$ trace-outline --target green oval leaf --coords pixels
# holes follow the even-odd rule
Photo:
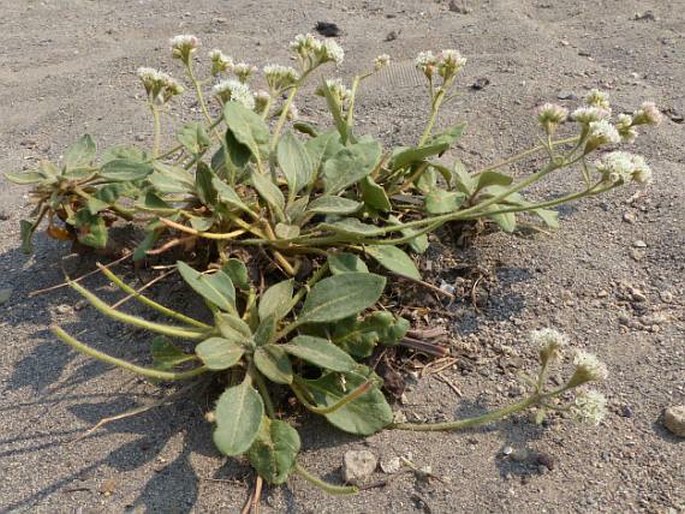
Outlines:
[[[448,191],[440,189],[432,189],[425,198],[425,209],[430,214],[443,214],[456,211],[462,204],[466,197],[462,192],[452,191]]]
[[[277,185],[273,183],[270,177],[261,174],[255,170],[251,176],[251,180],[252,184],[262,198],[266,201],[268,205],[275,209],[282,217],[285,206],[285,199],[282,192]]]
[[[257,437],[264,412],[263,402],[259,394],[252,386],[247,378],[239,385],[230,387],[222,394],[217,402],[215,412],[217,426],[214,431],[213,438],[215,445],[224,455],[231,456],[239,455],[247,451]]]
[[[270,140],[270,134],[267,126],[262,118],[253,111],[236,102],[226,102],[223,113],[225,122],[235,140],[248,148],[259,162],[261,159],[261,147],[268,144]]]
[[[369,245],[365,247],[366,253],[376,260],[382,266],[396,274],[416,280],[421,280],[421,276],[413,260],[402,250],[395,246],[389,245]]]
[[[226,312],[235,312],[235,289],[229,276],[222,271],[209,275],[202,274],[181,261],[177,261],[177,269],[187,284],[194,290],[213,305]]]
[[[161,370],[167,371],[172,369],[176,366],[194,358],[193,356],[186,353],[180,348],[172,343],[165,336],[156,336],[151,343],[151,354],[153,359],[154,367]]]
[[[221,336],[230,341],[250,348],[253,344],[252,332],[249,325],[244,321],[235,313],[226,313],[220,312],[215,315],[215,323],[221,334]]]
[[[358,143],[342,149],[323,164],[323,171],[324,189],[327,194],[336,194],[352,184],[354,184],[371,173],[378,163],[381,157],[381,147],[377,141]]]
[[[41,173],[33,171],[29,171],[25,172],[7,172],[4,174],[6,179],[15,184],[20,185],[27,185],[37,183],[42,181],[46,178]]]
[[[254,353],[253,359],[258,370],[273,382],[283,384],[288,384],[292,383],[293,377],[293,372],[289,357],[286,353],[280,346],[269,344],[257,348]]]
[[[321,368],[342,372],[345,371],[350,371],[355,368],[356,363],[352,357],[327,339],[305,335],[299,335],[286,344],[279,346],[288,353],[317,366]]]
[[[391,210],[392,206],[385,190],[370,177],[367,176],[360,182],[363,200],[366,205],[376,210],[386,212]]]
[[[106,179],[116,181],[134,181],[144,179],[153,172],[152,166],[148,163],[130,159],[115,159],[104,164],[101,169],[100,176]]]
[[[493,186],[506,186],[510,185],[513,181],[512,177],[498,172],[492,171],[486,171],[478,175],[477,180],[478,180],[476,188],[477,192],[478,191],[486,187]]]
[[[196,346],[195,351],[198,356],[209,369],[214,370],[222,370],[227,369],[237,364],[240,360],[244,353],[244,349],[237,343],[224,338],[216,337],[211,337],[201,342]]]
[[[91,136],[86,134],[68,148],[65,153],[64,158],[64,164],[66,169],[69,170],[78,168],[87,167],[92,163],[96,153],[96,146]]]
[[[392,411],[384,396],[377,386],[373,385],[369,391],[338,409],[324,415],[329,422],[341,430],[354,434],[367,436],[377,432],[391,423],[393,418]],[[370,371],[364,367],[359,367],[367,373],[353,372],[342,373],[344,382],[337,373],[329,373],[318,379],[302,381],[319,407],[328,407],[333,406],[367,381]]]
[[[277,146],[277,157],[279,165],[285,176],[289,189],[291,198],[311,181],[314,171],[314,164],[303,144],[295,137],[291,131],[287,131],[281,138]]]
[[[270,287],[263,293],[259,302],[258,312],[260,320],[265,320],[268,316],[273,316],[275,321],[279,321],[289,312],[288,308],[292,298],[293,292],[293,279],[280,282]]]
[[[333,223],[321,223],[320,228],[338,233],[354,236],[366,236],[383,235],[384,233],[380,228],[374,225],[364,223],[355,218],[346,218]]]
[[[262,421],[258,435],[247,453],[248,459],[259,475],[270,484],[276,485],[284,483],[296,465],[296,458],[301,446],[301,442],[298,432],[286,422],[279,420],[273,420],[265,416]]]
[[[380,297],[386,282],[384,277],[368,273],[345,273],[323,279],[314,285],[307,296],[298,320],[299,323],[320,322],[330,322],[354,315],[375,304]]]
[[[368,268],[361,258],[353,254],[343,252],[341,253],[335,253],[328,256],[329,269],[333,275],[338,275],[343,273],[358,272],[368,273]]]
[[[331,214],[342,215],[355,213],[362,207],[361,203],[353,200],[336,196],[322,196],[312,201],[308,206],[307,211],[310,212],[320,214]]]
[[[177,134],[177,139],[191,154],[196,155],[200,153],[205,149],[211,145],[211,141],[203,125],[197,122],[192,122],[181,128]]]

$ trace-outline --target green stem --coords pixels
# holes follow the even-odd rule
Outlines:
[[[156,323],[124,313],[112,308],[98,297],[86,289],[76,282],[67,279],[70,286],[90,302],[97,310],[110,317],[117,320],[143,329],[148,330],[172,337],[200,341],[207,337],[208,331],[204,330],[200,331],[198,330]]]
[[[263,377],[259,371],[255,367],[251,362],[248,373],[256,385],[263,400],[264,404],[267,414],[271,419],[275,419],[276,417],[274,406],[270,396],[265,382]]]
[[[209,126],[211,126],[213,122],[208,110],[206,102],[203,95],[200,83],[196,78],[193,70],[192,63],[192,59],[188,59],[188,62],[186,63],[186,67],[189,77],[192,82],[202,111]]]
[[[132,296],[140,302],[156,310],[164,315],[205,330],[211,330],[212,326],[199,321],[164,306],[146,297],[127,284],[109,269],[97,262],[98,268],[118,287],[124,292]]]
[[[360,385],[350,393],[328,407],[319,407],[311,403],[305,396],[304,392],[301,388],[300,384],[296,382],[291,383],[290,386],[298,400],[310,411],[322,415],[329,414],[340,409],[349,403],[357,399],[371,390],[374,384],[371,380],[367,380]]]
[[[203,366],[186,371],[180,372],[171,372],[142,367],[129,362],[109,355],[99,351],[79,341],[67,333],[60,326],[54,325],[50,328],[55,335],[78,351],[104,362],[115,365],[124,369],[149,378],[168,381],[185,380],[195,377],[207,371],[207,368]]]
[[[288,113],[296,95],[306,75],[305,73],[301,78],[298,84],[293,87],[283,107],[276,125],[274,129],[270,145],[271,150],[275,149],[281,132],[287,119]]]
[[[159,153],[161,134],[161,130],[160,115],[159,110],[155,104],[150,101],[150,108],[152,113],[153,119],[154,136],[153,143],[153,147],[152,154],[153,158],[157,158]]]
[[[295,467],[295,472],[309,482],[331,495],[342,495],[357,494],[359,490],[356,486],[338,486],[327,482],[314,475],[307,470],[300,464],[296,462]]]
[[[431,114],[423,133],[419,141],[418,146],[423,146],[430,136],[438,115],[439,110],[445,95],[448,84],[443,84],[439,89],[432,101],[431,108]],[[432,91],[432,84],[431,89]]]
[[[486,424],[503,419],[515,413],[526,409],[540,402],[545,397],[536,393],[527,398],[504,408],[493,411],[484,415],[466,419],[447,422],[431,423],[398,423],[390,425],[388,428],[400,430],[419,431],[451,431],[460,430]]]
[[[487,166],[473,173],[472,176],[477,176],[487,171],[492,171],[500,168],[512,163],[516,162],[536,153],[546,149],[545,145],[538,145],[495,164]],[[562,145],[574,142],[578,139],[578,135],[573,137],[551,142],[551,147]]]

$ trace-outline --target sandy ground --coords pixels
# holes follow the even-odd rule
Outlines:
[[[569,333],[576,345],[597,353],[608,365],[612,375],[603,388],[611,403],[610,416],[597,428],[557,419],[538,429],[525,416],[466,433],[444,434],[381,433],[364,441],[340,434],[319,421],[302,426],[304,465],[338,483],[342,454],[349,449],[368,448],[384,458],[411,453],[417,466],[430,466],[439,480],[422,481],[407,473],[349,499],[326,496],[298,478],[264,492],[264,512],[630,512],[685,513],[685,443],[664,430],[660,416],[666,406],[685,403],[684,223],[685,1],[456,0],[456,11],[445,2],[304,0],[295,7],[275,1],[20,1],[3,0],[0,36],[0,170],[22,169],[44,156],[54,157],[86,131],[102,145],[149,139],[150,131],[135,73],[137,66],[169,63],[166,39],[178,33],[196,33],[206,45],[255,63],[287,62],[286,43],[321,20],[336,22],[344,31],[339,40],[348,54],[339,74],[347,78],[381,52],[402,61],[425,49],[458,48],[470,59],[459,86],[463,94],[447,108],[440,124],[468,120],[470,129],[459,148],[468,166],[477,166],[526,147],[535,137],[533,109],[543,102],[584,95],[592,86],[609,90],[616,111],[630,111],[646,99],[655,100],[668,115],[661,127],[640,137],[632,150],[647,156],[655,172],[655,184],[642,191],[632,188],[562,209],[562,230],[521,239],[498,234],[477,238],[467,251],[454,253],[460,262],[485,269],[487,297],[477,312],[466,297],[456,302],[442,320],[453,334],[457,366],[442,373],[464,396],[431,374],[408,392],[404,413],[419,419],[441,419],[477,413],[512,400],[520,393],[516,373],[533,367],[534,350],[524,336],[529,330],[551,325]],[[59,260],[69,249],[39,236],[35,255],[28,257],[19,252],[18,220],[27,214],[25,191],[0,180],[0,288],[13,288],[10,300],[0,307],[0,418],[0,512],[238,512],[253,479],[244,463],[224,460],[212,446],[201,402],[189,400],[114,423],[82,441],[75,439],[98,420],[159,398],[158,389],[75,354],[47,332],[48,323],[58,320],[107,350],[133,358],[143,354],[133,343],[137,334],[105,321],[64,288],[38,297],[28,293],[61,282]],[[379,84],[365,94],[359,111],[361,126],[393,143],[414,141],[426,104],[416,86]],[[577,177],[559,176],[545,185],[545,192],[557,192]],[[69,259],[65,265],[72,274],[90,269],[93,261]],[[440,267],[440,276],[454,282],[461,267]],[[534,456],[519,461],[503,456],[505,447]],[[317,117],[322,105],[300,106],[304,117]],[[469,86],[484,77],[490,83],[478,91]]]

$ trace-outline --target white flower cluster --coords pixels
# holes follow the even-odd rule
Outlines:
[[[577,122],[587,125],[590,123],[608,119],[611,115],[611,111],[595,106],[591,106],[589,107],[578,107],[571,115],[571,119]]]
[[[300,58],[305,70],[310,70],[322,64],[329,62],[333,62],[337,65],[341,64],[344,59],[344,51],[335,41],[331,40],[321,41],[311,34],[298,34],[290,44],[290,48],[295,51]]]
[[[258,69],[254,66],[244,62],[236,63],[232,66],[232,71],[236,76],[241,83],[246,83],[257,70]]]
[[[659,125],[664,118],[654,102],[644,102],[638,110],[633,115],[633,123],[636,125],[646,124],[651,125]]]
[[[559,358],[564,348],[568,343],[568,338],[555,329],[548,328],[532,331],[530,337],[531,342],[539,347],[539,351],[540,359],[543,365]]]
[[[351,97],[351,90],[345,86],[341,79],[328,79],[325,83],[331,94],[339,106],[344,107]],[[325,96],[323,86],[319,86],[314,93],[319,96]]]
[[[538,108],[537,117],[539,121],[547,133],[552,134],[558,125],[566,121],[569,113],[567,109],[557,104],[547,103]]]
[[[652,172],[650,168],[643,157],[623,151],[615,151],[603,156],[595,165],[596,169],[602,174],[604,180],[611,184],[625,183],[631,180],[644,184],[651,182]]]
[[[451,49],[444,49],[436,56],[430,51],[420,52],[415,60],[415,64],[418,70],[422,72],[430,81],[435,72],[445,81],[452,79],[465,65],[467,61],[458,50]]]
[[[418,70],[422,72],[427,78],[431,79],[438,61],[435,55],[430,51],[424,51],[419,53],[415,60],[415,64]]]
[[[151,101],[158,105],[166,104],[172,97],[183,93],[184,87],[178,82],[167,74],[156,69],[147,67],[140,67],[137,71],[137,76],[141,79],[149,99]]]
[[[270,89],[274,92],[281,92],[295,85],[300,78],[298,73],[294,68],[275,64],[266,65],[263,69],[266,81]]]
[[[238,102],[247,108],[251,110],[255,108],[255,99],[248,86],[242,82],[232,79],[228,79],[220,82],[215,85],[212,90],[214,95],[223,103],[230,101]]]
[[[610,123],[607,119],[602,119],[600,120],[589,123],[589,131],[587,143],[588,147],[593,149],[603,145],[620,143],[621,137],[616,127]]]
[[[592,89],[586,96],[584,100],[587,105],[591,107],[596,107],[611,112],[611,108],[608,94],[597,89]]]
[[[234,65],[233,59],[229,56],[225,55],[220,49],[214,49],[209,52],[209,56],[211,60],[212,66],[211,73],[214,77],[222,73],[229,72],[233,69]]]
[[[634,120],[631,115],[622,113],[618,115],[615,125],[618,132],[623,142],[630,143],[634,142],[638,135],[637,131],[634,127]]]
[[[186,64],[189,62],[190,56],[201,45],[199,40],[195,35],[178,35],[170,39],[170,42],[172,57],[180,59]]]
[[[607,401],[604,395],[595,390],[580,391],[576,397],[572,410],[575,417],[580,421],[592,424],[597,425],[607,416]]]
[[[264,113],[272,98],[269,92],[262,90],[260,90],[253,93],[254,101],[255,101],[255,105],[254,109],[256,113],[260,114]]]
[[[380,54],[375,58],[374,63],[374,70],[378,71],[379,70],[383,68],[388,66],[390,62],[390,56],[387,54]]]
[[[606,365],[599,360],[594,354],[580,350],[577,350],[574,356],[573,363],[575,367],[574,373],[568,383],[568,387],[576,387],[585,383],[593,381],[601,381],[606,379],[608,375],[608,371]]]

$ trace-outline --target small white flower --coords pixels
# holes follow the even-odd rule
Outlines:
[[[642,124],[659,125],[664,118],[654,102],[644,102],[638,110],[633,114],[634,123],[638,125]]]
[[[374,63],[374,69],[377,71],[383,68],[388,66],[390,61],[390,56],[387,54],[380,54],[375,58]]]
[[[619,143],[621,140],[619,133],[615,126],[611,124],[607,119],[597,121],[589,123],[588,150],[596,148],[602,145]]]
[[[212,68],[211,72],[213,76],[217,76],[221,73],[229,71],[233,68],[234,64],[233,60],[230,56],[226,56],[220,49],[214,49],[209,52],[209,56],[211,60],[212,64]]]
[[[609,96],[608,94],[597,89],[593,89],[585,96],[585,102],[588,106],[597,107],[609,111],[611,110],[609,100]]]
[[[592,424],[597,425],[605,418],[608,412],[607,407],[607,401],[604,395],[595,390],[580,391],[576,397],[574,404],[571,410],[576,418],[580,421]]]
[[[438,61],[437,59],[431,51],[425,51],[419,53],[415,60],[415,64],[418,69],[427,77],[431,79]]]
[[[608,371],[606,365],[599,360],[594,354],[580,350],[577,350],[573,360],[575,367],[575,371],[568,384],[569,387],[575,387],[591,381],[601,381],[606,379],[608,375]]]
[[[181,59],[183,62],[188,63],[190,56],[200,45],[199,40],[195,35],[178,35],[170,39],[170,42],[172,57]]]
[[[263,69],[266,81],[272,91],[279,92],[296,84],[300,77],[297,71],[293,68],[274,64],[270,65],[266,65]]]
[[[269,92],[262,90],[260,90],[253,93],[255,104],[254,111],[261,115],[265,110],[271,99],[271,96]]]
[[[255,99],[246,84],[233,79],[227,79],[216,84],[212,90],[214,95],[217,96],[222,103],[230,101],[238,102],[249,109],[255,109]]]
[[[548,328],[532,331],[530,334],[530,338],[531,342],[539,347],[540,358],[543,365],[550,361],[557,359],[561,354],[568,341],[567,337],[555,329]]]
[[[562,123],[568,118],[568,110],[565,108],[557,104],[545,103],[538,110],[538,120],[543,126],[547,126],[549,124],[554,124],[554,125]]]
[[[351,90],[345,86],[341,79],[330,79],[326,81],[326,85],[333,97],[341,107],[344,107],[351,97]],[[314,93],[319,96],[325,96],[323,86],[319,86]]]
[[[631,143],[634,142],[638,135],[637,130],[633,125],[633,116],[623,113],[618,115],[615,125],[623,142]]]
[[[452,49],[447,49],[441,51],[437,58],[437,66],[438,74],[445,80],[450,79],[464,67],[467,61],[461,54],[459,51]]]
[[[321,52],[320,58],[320,62],[323,63],[333,61],[336,65],[340,65],[344,59],[344,51],[340,45],[336,42],[332,40],[327,40],[323,42]]]
[[[156,69],[147,67],[140,67],[137,71],[137,75],[141,79],[149,99],[158,104],[166,103],[172,97],[182,93],[184,89],[182,85],[167,74]]]
[[[651,180],[652,172],[643,157],[628,152],[616,151],[603,156],[602,159],[595,164],[596,169],[601,173],[605,181],[612,184],[623,183],[633,180],[639,183],[649,183]]]
[[[580,123],[586,124],[610,118],[611,112],[612,111],[597,107],[582,107],[575,110],[571,115],[571,119]]]
[[[293,50],[299,55],[304,58],[308,57],[312,51],[320,51],[321,47],[321,42],[314,37],[310,32],[306,34],[300,34],[296,35],[294,41],[291,42],[289,46]]]
[[[240,82],[245,83],[249,80],[253,73],[257,72],[257,68],[254,66],[244,62],[240,62],[233,65],[232,71],[237,77]]]

